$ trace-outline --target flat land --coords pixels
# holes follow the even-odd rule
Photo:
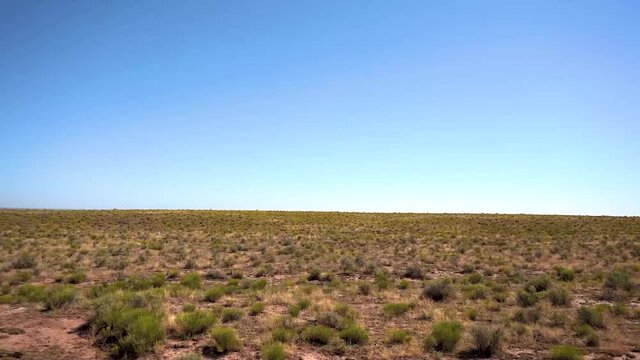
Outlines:
[[[623,359],[640,358],[640,217],[587,217],[575,216],[400,214],[237,211],[74,211],[0,210],[0,359],[102,359],[111,358],[178,359],[218,358],[239,359],[410,359],[490,357],[500,359]]]

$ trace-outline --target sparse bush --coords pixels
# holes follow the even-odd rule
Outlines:
[[[30,284],[26,284],[19,287],[16,294],[20,299],[23,299],[29,302],[37,302],[44,301],[47,297],[47,292],[44,287],[45,286]]]
[[[410,308],[410,305],[405,303],[388,303],[384,305],[383,306],[383,313],[387,316],[391,317],[392,316],[397,316],[402,315],[407,312]]]
[[[85,281],[87,277],[85,273],[80,271],[77,271],[72,273],[67,277],[66,282],[72,284],[77,284],[81,283]]]
[[[353,324],[348,326],[339,332],[339,337],[344,340],[348,344],[363,344],[367,342],[369,337],[367,330],[357,325]]]
[[[307,278],[308,281],[320,281],[321,275],[321,271],[315,268],[310,270],[309,270]]]
[[[542,276],[537,278],[530,281],[527,286],[528,289],[532,289],[536,292],[541,292],[546,290],[550,288],[551,284],[551,279],[547,276]]]
[[[332,329],[328,327],[321,325],[316,326],[311,326],[304,328],[302,336],[304,340],[310,343],[324,345],[328,344],[330,340],[334,337],[334,333]]]
[[[276,342],[288,343],[289,342],[293,339],[295,335],[295,331],[293,329],[289,329],[281,327],[277,328],[272,331],[272,340]]]
[[[371,291],[371,284],[368,282],[363,282],[365,281],[358,283],[358,293],[365,296],[370,295]]]
[[[582,351],[578,348],[572,346],[566,345],[555,345],[550,350],[550,360],[579,360],[583,359],[583,355]]]
[[[203,358],[199,355],[201,354],[193,353],[189,353],[180,357],[179,360],[200,360]]]
[[[113,356],[119,358],[137,357],[151,351],[156,344],[164,339],[164,330],[162,324],[162,313],[150,309],[129,307],[130,298],[128,294],[122,295],[109,295],[96,304],[96,315],[90,324],[96,337],[96,343],[104,348],[108,348]]]
[[[547,292],[547,297],[553,306],[566,306],[570,304],[570,297],[569,293],[566,289],[559,287],[554,287]]]
[[[209,302],[214,302],[218,301],[221,297],[225,295],[226,291],[226,289],[222,286],[215,286],[208,289],[207,290],[204,295],[204,299]]]
[[[74,301],[76,295],[75,290],[72,286],[68,285],[63,285],[61,286],[54,286],[48,291],[44,300],[45,306],[46,309],[50,310],[59,308]]]
[[[405,290],[409,288],[410,282],[404,279],[399,281],[397,288],[401,290]]]
[[[289,314],[293,317],[297,317],[301,311],[300,307],[296,304],[292,304],[288,306],[288,310]]]
[[[529,292],[524,290],[519,290],[516,296],[516,300],[519,305],[523,307],[528,307],[532,306],[537,303],[538,299],[538,294],[533,292]]]
[[[618,290],[620,289],[628,291],[631,290],[632,286],[631,279],[629,274],[626,270],[620,269],[616,269],[611,272],[606,276],[605,281],[605,287],[611,290]]]
[[[24,252],[20,254],[11,262],[11,267],[15,269],[22,269],[35,268],[36,266],[36,261],[35,256],[29,253]]]
[[[473,348],[472,350],[475,355],[482,357],[491,357],[497,352],[501,338],[501,334],[500,330],[486,326],[479,325],[481,326],[475,326],[470,329],[470,333],[472,338]]]
[[[564,282],[568,282],[573,280],[575,276],[574,271],[571,269],[560,266],[555,267],[555,268],[557,279]]]
[[[389,344],[399,344],[408,343],[411,341],[411,337],[407,331],[398,329],[393,329],[386,332],[386,343]]]
[[[443,301],[451,297],[454,292],[454,288],[450,280],[445,278],[446,279],[439,279],[431,281],[424,288],[422,293],[424,298],[428,298],[434,301]]]
[[[265,307],[264,304],[258,302],[251,305],[251,306],[249,309],[249,313],[251,316],[255,316],[263,312]]]
[[[240,350],[241,346],[241,342],[238,338],[236,331],[232,328],[226,327],[217,327],[212,329],[209,333],[210,341],[212,346],[217,353],[223,353]]]
[[[195,272],[190,272],[192,273],[185,274],[181,279],[180,284],[190,289],[199,289],[201,286],[201,277],[199,273]]]
[[[578,308],[577,313],[578,320],[579,324],[586,324],[592,327],[596,328],[600,328],[604,327],[604,321],[602,313],[599,309],[586,307],[582,307]]]
[[[409,265],[406,269],[404,275],[407,278],[420,280],[424,278],[424,274],[423,273],[422,268],[417,265]]]
[[[176,329],[178,336],[185,339],[190,338],[194,335],[203,333],[216,322],[216,318],[212,312],[200,310],[195,310],[195,311],[178,314],[175,319],[176,323]]]
[[[425,349],[445,352],[450,352],[454,350],[462,335],[463,327],[461,323],[454,321],[444,321],[437,323],[433,326],[431,334],[425,339],[424,343]]]
[[[285,360],[285,348],[283,344],[279,342],[271,342],[266,344],[262,348],[261,353],[262,359],[267,360]]]
[[[229,322],[239,320],[242,316],[242,312],[240,309],[232,308],[226,308],[222,310],[221,317],[222,322]]]

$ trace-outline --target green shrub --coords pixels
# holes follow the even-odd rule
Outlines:
[[[66,282],[72,284],[77,284],[81,283],[85,281],[87,277],[85,273],[80,271],[77,271],[72,273],[67,277]]]
[[[104,348],[109,349],[114,357],[121,358],[137,357],[151,351],[157,343],[164,339],[164,329],[162,325],[162,313],[144,308],[134,308],[127,305],[128,300],[126,295],[111,295],[103,299],[96,304],[96,314],[91,323],[92,328],[98,345]]]
[[[406,269],[404,275],[407,278],[420,280],[424,278],[424,274],[422,268],[417,265],[409,265]]]
[[[482,275],[476,272],[472,273],[473,274],[468,275],[467,279],[470,284],[478,284],[482,282]]]
[[[201,276],[199,273],[195,272],[190,272],[192,273],[185,274],[181,279],[180,284],[190,289],[199,289],[201,286]]]
[[[263,312],[265,307],[264,304],[258,302],[253,304],[252,304],[249,309],[249,313],[251,316],[255,316]]]
[[[311,305],[311,301],[310,300],[305,298],[306,299],[300,299],[296,304],[301,310],[305,310],[306,309]]]
[[[234,308],[227,308],[223,309],[221,314],[221,318],[223,323],[239,320],[242,316],[242,312],[240,309]]]
[[[51,288],[47,293],[45,299],[44,298],[45,308],[48,310],[59,308],[65,305],[70,303],[74,300],[76,295],[75,290],[72,286],[68,285],[56,285]]]
[[[238,351],[241,347],[241,343],[237,336],[236,332],[233,328],[225,327],[217,327],[212,329],[209,333],[211,344],[214,349],[219,353],[224,353],[232,351]]]
[[[473,349],[472,350],[475,355],[482,357],[490,357],[496,353],[498,349],[501,338],[501,334],[500,330],[486,326],[475,326],[470,329],[470,333],[472,338]]]
[[[571,269],[560,266],[557,266],[555,269],[557,278],[561,281],[566,282],[568,282],[574,280],[575,275],[573,270]]]
[[[472,284],[474,285],[469,285],[464,287],[464,291],[467,297],[472,300],[483,299],[487,298],[489,296],[490,290],[488,287],[483,284]]]
[[[580,307],[577,311],[577,315],[579,324],[586,324],[592,327],[596,328],[600,328],[604,327],[604,321],[602,313],[599,309],[593,308],[584,307]]]
[[[370,295],[371,291],[371,285],[369,282],[363,281],[359,283],[358,284],[358,293],[365,296]]]
[[[11,262],[11,267],[15,269],[22,269],[35,268],[37,263],[34,255],[24,252],[20,254]]]
[[[186,303],[182,305],[182,311],[185,312],[192,312],[196,310],[196,306],[194,304],[188,303]]]
[[[554,287],[547,292],[547,297],[553,306],[566,306],[570,304],[570,296],[569,292],[565,289],[560,287]]]
[[[555,345],[550,350],[550,360],[579,360],[583,359],[583,355],[582,351],[578,348],[572,346],[566,345]]]
[[[262,348],[261,353],[262,359],[267,360],[284,360],[286,356],[285,349],[283,344],[279,342],[272,342],[265,344]]]
[[[451,297],[454,293],[454,288],[452,284],[450,279],[442,278],[440,279],[432,280],[425,286],[422,293],[423,297],[430,299],[434,301],[443,301]]]
[[[532,306],[537,303],[538,299],[538,294],[533,292],[529,292],[524,290],[519,290],[516,296],[516,300],[519,305],[523,307],[528,307]]]
[[[17,290],[16,295],[20,298],[25,300],[29,302],[37,302],[44,301],[47,297],[47,292],[44,287],[45,286],[30,284],[26,284],[21,286]]]
[[[620,289],[628,291],[632,289],[632,285],[631,280],[629,273],[625,270],[621,269],[616,269],[611,272],[606,276],[605,281],[605,287],[612,290],[616,290]]]
[[[297,317],[301,311],[300,307],[296,304],[292,304],[288,306],[288,310],[289,314],[293,317]]]
[[[203,333],[215,323],[216,319],[215,315],[209,311],[199,310],[195,310],[190,312],[185,312],[177,315],[175,319],[176,323],[176,329],[178,336],[184,339],[190,338],[194,335]]]
[[[399,344],[408,343],[411,341],[411,337],[409,333],[407,331],[398,329],[393,329],[386,332],[386,343],[389,344]]]
[[[424,344],[426,349],[444,352],[450,352],[454,350],[462,335],[463,327],[461,323],[454,321],[442,321],[433,325],[431,334],[425,339]]]
[[[405,303],[388,303],[384,305],[383,306],[383,313],[387,316],[391,317],[392,316],[398,316],[404,314],[410,309],[410,305]]]
[[[272,335],[271,337],[273,341],[278,342],[287,343],[291,341],[294,337],[295,336],[295,332],[293,329],[289,329],[281,327],[273,330]]]
[[[409,288],[410,282],[405,279],[401,280],[400,280],[397,287],[401,290],[405,290]]]
[[[204,295],[204,299],[209,302],[215,302],[219,300],[226,293],[226,289],[222,286],[215,286],[210,288],[206,291]]]
[[[380,271],[376,273],[374,282],[378,288],[380,290],[384,290],[388,288],[390,282],[389,278],[389,274],[385,271]]]
[[[339,337],[344,340],[348,344],[363,344],[367,342],[369,337],[367,330],[357,325],[353,324],[348,326],[339,332]]]
[[[536,292],[541,292],[546,290],[550,288],[551,284],[551,279],[547,276],[542,276],[537,278],[530,281],[527,285],[527,289],[532,289]]]
[[[307,278],[308,281],[319,281],[321,277],[321,271],[315,268],[310,270],[309,270]]]
[[[328,344],[330,340],[334,337],[334,333],[332,329],[328,327],[321,325],[311,326],[306,327],[303,331],[302,336],[304,340],[310,343],[324,345]]]

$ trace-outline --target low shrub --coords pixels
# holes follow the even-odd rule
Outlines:
[[[399,316],[404,314],[410,309],[410,305],[405,303],[388,303],[384,305],[383,306],[383,314],[389,317],[395,316]]]
[[[411,341],[411,337],[409,333],[407,331],[398,329],[393,329],[386,332],[386,338],[385,342],[388,344],[401,344],[408,343]]]
[[[190,312],[185,312],[177,315],[175,319],[176,325],[176,331],[179,337],[186,339],[190,338],[194,335],[203,333],[215,323],[216,319],[215,315],[209,311],[199,310],[195,310]]]
[[[295,336],[295,332],[293,329],[289,329],[281,327],[273,330],[271,336],[272,340],[276,342],[287,343],[291,341]]]
[[[560,266],[557,266],[556,268],[555,266],[556,276],[560,281],[567,282],[574,280],[575,275],[573,270],[571,269]]]
[[[463,327],[461,323],[454,321],[442,321],[433,325],[431,334],[425,339],[424,343],[425,349],[446,352],[450,352],[454,350],[457,344],[462,337]]]
[[[434,301],[443,301],[451,297],[454,293],[454,289],[453,285],[449,279],[444,278],[430,281],[424,288],[422,293],[423,297],[430,299]]]
[[[501,338],[501,333],[499,329],[481,325],[472,327],[470,331],[473,346],[472,351],[475,355],[482,357],[491,357],[497,352]]]
[[[357,325],[353,324],[348,326],[339,332],[339,337],[344,340],[348,344],[363,344],[367,342],[369,337],[367,330]]]
[[[279,342],[271,342],[266,344],[262,347],[261,352],[262,359],[267,360],[284,360],[286,355],[285,348],[283,344]]]
[[[530,292],[525,290],[519,290],[516,296],[516,300],[519,305],[523,307],[530,307],[537,303],[538,299],[538,294],[534,292]]]
[[[36,264],[36,259],[34,255],[29,253],[24,252],[20,254],[11,262],[11,267],[15,269],[22,269],[35,268],[37,263]]]
[[[204,299],[209,302],[214,302],[218,301],[221,297],[225,295],[226,291],[225,287],[221,286],[215,286],[208,289],[207,290],[204,295]]]
[[[201,277],[199,273],[195,272],[191,272],[191,273],[186,274],[181,278],[180,283],[182,285],[190,289],[199,289],[201,286]]]
[[[620,289],[628,291],[632,289],[631,277],[627,271],[623,269],[617,269],[612,271],[606,276],[604,284],[606,288],[613,290],[618,290]]]
[[[569,292],[565,289],[560,287],[554,287],[548,291],[546,295],[552,305],[557,306],[566,306],[570,304],[570,296]]]
[[[226,308],[222,310],[221,315],[221,319],[223,323],[239,320],[242,316],[242,312],[240,309],[234,308]]]
[[[210,330],[209,334],[211,345],[216,351],[218,353],[223,353],[240,350],[241,346],[241,342],[238,338],[236,331],[232,328],[228,327],[217,327]]]
[[[265,307],[264,304],[258,302],[253,304],[252,304],[249,309],[249,313],[251,316],[255,316],[263,312]]]
[[[68,275],[65,281],[66,282],[72,284],[78,284],[83,282],[86,280],[87,276],[84,272],[78,271],[77,271]]]
[[[572,346],[566,345],[555,345],[550,350],[550,360],[579,360],[583,359],[583,353],[581,349]]]
[[[21,286],[17,289],[16,294],[21,300],[25,300],[29,302],[37,302],[44,301],[47,297],[47,292],[44,287],[45,286],[30,284],[26,284]]]
[[[424,278],[424,274],[422,269],[420,266],[416,265],[409,265],[406,269],[404,273],[404,277],[412,279],[415,279],[420,280]]]
[[[58,308],[70,303],[74,300],[76,295],[75,290],[72,285],[55,285],[48,291],[44,300],[46,310],[50,310]]]
[[[547,276],[542,276],[537,278],[530,281],[527,285],[527,289],[532,289],[536,292],[541,292],[546,290],[550,288],[551,284],[551,279]]]
[[[578,308],[577,312],[578,324],[586,324],[592,327],[596,328],[600,328],[604,327],[604,321],[602,313],[599,309],[586,307],[582,307]]]
[[[162,341],[165,335],[162,323],[163,313],[149,309],[132,307],[128,305],[129,300],[126,296],[116,295],[109,295],[96,304],[96,314],[91,323],[96,343],[100,346],[109,350],[114,357],[121,358],[137,357],[149,352],[154,348],[155,344]]]
[[[310,343],[324,345],[328,344],[334,336],[334,332],[331,328],[321,325],[311,326],[306,327],[303,331],[302,336],[304,340]]]

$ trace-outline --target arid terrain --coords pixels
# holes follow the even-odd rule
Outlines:
[[[640,217],[408,214],[236,211],[76,211],[0,210],[0,261],[2,267],[0,301],[0,359],[96,359],[119,358],[168,359],[419,359],[444,358],[547,359],[640,359]]]

